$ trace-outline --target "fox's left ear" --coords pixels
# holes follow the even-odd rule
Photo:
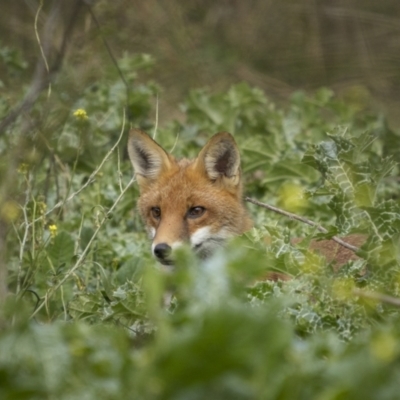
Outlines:
[[[195,167],[203,170],[207,175],[210,180],[222,182],[231,186],[237,186],[240,181],[240,154],[235,141],[232,135],[226,132],[220,132],[213,136],[201,151],[196,161]]]

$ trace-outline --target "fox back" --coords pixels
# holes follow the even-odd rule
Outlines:
[[[138,209],[152,240],[152,253],[162,264],[169,265],[173,263],[171,250],[185,243],[189,243],[195,252],[202,258],[207,257],[228,238],[242,233],[251,228],[252,222],[243,204],[242,197],[242,183],[240,165],[240,155],[234,139],[229,133],[221,132],[214,135],[200,152],[197,158],[192,160],[185,159],[177,160],[145,133],[134,128],[129,134],[128,150],[135,172],[140,191],[140,197],[138,201]]]

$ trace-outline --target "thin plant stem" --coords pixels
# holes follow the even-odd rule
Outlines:
[[[70,277],[81,266],[84,261],[86,256],[90,249],[93,242],[97,236],[100,230],[106,221],[120,201],[125,193],[129,188],[135,180],[135,178],[132,178],[117,198],[111,207],[99,223],[97,228],[90,239],[82,253],[74,265],[57,284],[52,288],[48,290],[43,299],[31,316],[32,319],[48,302],[50,298]]]
[[[175,140],[174,144],[171,150],[170,151],[171,154],[174,150],[177,144],[179,139],[180,133],[178,132],[176,137]]]
[[[41,54],[46,70],[48,74],[50,73],[50,69],[47,60],[41,41],[40,36],[38,30],[37,24],[39,16],[40,13],[43,7],[43,0],[40,0],[39,6],[36,13],[34,23],[34,29],[36,38]],[[47,96],[50,97],[51,93],[51,82],[49,79],[48,86],[48,92]]]
[[[398,307],[400,307],[400,298],[398,298],[380,293],[377,292],[367,291],[359,289],[353,289],[352,293],[357,296],[389,304]]]
[[[158,127],[159,109],[158,93],[157,92],[156,103],[156,116],[154,129],[153,136],[153,140],[157,139],[156,138],[157,131]]]
[[[23,237],[20,243],[19,262],[17,280],[17,285],[16,294],[18,295],[21,289],[22,263],[23,265],[23,256],[26,244],[28,238],[29,230],[28,222],[27,207],[31,195],[30,174],[28,171],[28,176],[26,180],[27,186],[25,202],[24,206],[22,208],[25,224],[25,228]],[[18,232],[17,235],[18,237]]]
[[[123,136],[125,128],[125,122],[126,120],[125,115],[125,111],[123,111],[123,119],[121,131],[120,135],[117,141],[114,145],[109,151],[103,159],[99,165],[92,173],[87,180],[84,185],[65,199],[60,201],[44,214],[45,217],[52,213],[56,209],[61,207],[73,199],[89,186],[90,184],[94,182],[97,175],[105,163],[110,157],[119,144]],[[42,217],[38,218],[33,220],[29,225],[30,226],[41,219]]]
[[[246,201],[259,206],[267,209],[274,212],[285,216],[293,220],[297,220],[314,227],[321,232],[328,233],[328,230],[323,227],[319,224],[313,221],[301,216],[288,212],[278,208],[248,197],[245,198]],[[331,239],[340,245],[356,253],[359,251],[359,248],[348,243],[336,236],[333,236]]]

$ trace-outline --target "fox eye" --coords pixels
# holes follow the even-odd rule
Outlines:
[[[189,209],[187,213],[187,217],[193,219],[197,218],[203,215],[206,209],[204,207],[200,206],[196,206]]]
[[[151,210],[151,214],[153,218],[157,220],[160,219],[161,215],[161,211],[159,207],[152,207]]]

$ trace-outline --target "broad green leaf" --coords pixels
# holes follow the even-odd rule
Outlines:
[[[46,248],[47,253],[54,267],[57,268],[64,264],[66,264],[71,261],[71,260],[74,255],[74,242],[70,234],[64,231],[60,231],[55,237],[50,244]]]

